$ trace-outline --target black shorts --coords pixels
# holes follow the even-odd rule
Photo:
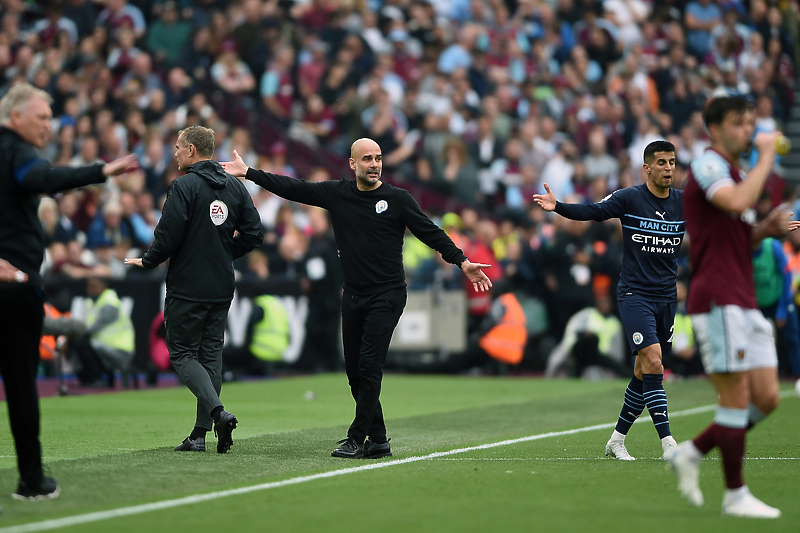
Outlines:
[[[662,347],[662,353],[669,349],[669,345],[672,341],[675,314],[677,306],[677,302],[654,302],[638,298],[619,298],[618,303],[619,313],[631,352],[635,354],[641,349],[656,343],[660,343]]]

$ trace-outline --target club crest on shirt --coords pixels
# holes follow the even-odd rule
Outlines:
[[[643,339],[643,335],[639,332],[636,332],[632,335],[632,339],[635,345],[638,345],[642,343]]]
[[[381,200],[376,203],[375,207],[376,213],[380,214],[388,209],[388,204],[385,200]]]
[[[225,203],[219,200],[214,200],[210,205],[210,216],[211,220],[214,224],[218,226],[225,222],[228,216],[228,208]]]

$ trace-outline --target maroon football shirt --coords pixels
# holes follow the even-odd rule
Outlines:
[[[744,179],[743,172],[714,150],[709,149],[690,163],[684,194],[684,216],[689,237],[692,274],[686,310],[691,314],[709,312],[712,306],[735,305],[744,308],[757,308],[754,285],[751,254],[752,238],[752,226],[755,222],[755,211],[749,207],[741,216],[718,209],[709,200],[717,190],[727,185],[732,186]]]

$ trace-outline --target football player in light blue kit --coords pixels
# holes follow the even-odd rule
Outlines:
[[[621,220],[624,240],[623,260],[617,295],[619,311],[631,352],[636,355],[633,375],[625,392],[624,401],[616,427],[605,449],[606,455],[621,460],[636,460],[627,451],[624,441],[630,428],[646,406],[660,438],[663,453],[677,444],[670,432],[666,394],[663,387],[662,353],[671,343],[677,302],[676,281],[678,272],[677,261],[684,234],[682,191],[671,188],[675,163],[675,148],[672,143],[660,140],[650,143],[644,150],[643,167],[647,177],[647,183],[615,191],[597,204],[567,204],[559,202],[545,182],[546,195],[533,195],[533,200],[546,211],[553,211],[569,219],[602,221],[617,218]]]

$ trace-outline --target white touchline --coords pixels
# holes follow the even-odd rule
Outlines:
[[[612,422],[568,430],[552,432],[457,449],[401,459],[375,463],[293,478],[280,481],[203,494],[104,511],[95,512],[25,524],[0,528],[0,533],[26,533],[50,530],[99,521],[199,503],[220,498],[287,486],[369,470],[439,458],[472,451],[488,449],[525,442],[570,435],[615,427],[616,422]],[[713,410],[717,405],[708,405],[671,413],[671,417],[687,416]],[[651,419],[648,417],[641,417],[634,422],[641,423]],[[781,396],[794,395],[795,391],[784,391]]]

